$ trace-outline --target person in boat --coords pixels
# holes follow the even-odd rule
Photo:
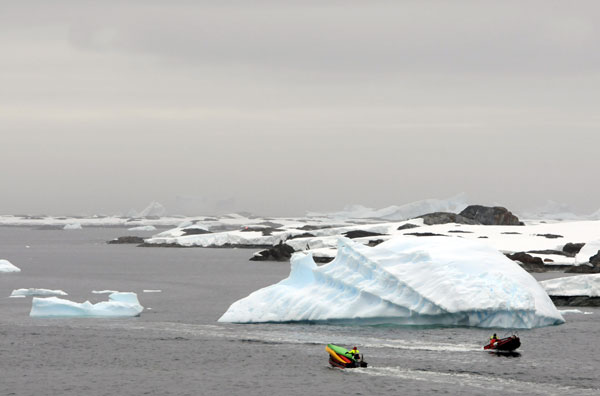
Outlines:
[[[360,356],[360,353],[356,346],[354,346],[352,350],[349,351],[350,354],[357,360],[359,360]]]
[[[494,333],[490,338],[490,345],[492,345],[498,341],[498,339],[496,333]]]

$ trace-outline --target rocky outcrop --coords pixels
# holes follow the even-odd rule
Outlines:
[[[439,234],[428,232],[414,232],[412,233],[406,233],[403,235],[410,235],[420,237],[438,236],[442,236],[447,237],[447,235]]]
[[[109,244],[140,244],[144,243],[144,238],[136,236],[123,236],[106,242]]]
[[[289,260],[291,256],[294,252],[294,248],[284,243],[281,243],[277,245],[259,252],[249,259],[252,261],[285,261]]]
[[[342,234],[346,237],[352,239],[365,237],[378,236],[387,235],[385,234],[361,230],[353,230],[344,233]]]
[[[564,271],[567,273],[578,273],[585,274],[600,273],[600,266],[596,265],[586,264],[583,264],[579,265],[573,266]]]
[[[562,251],[566,253],[571,257],[575,257],[576,254],[582,249],[585,244],[586,243],[568,243],[563,246]]]
[[[550,297],[556,306],[563,306],[586,307],[600,307],[600,297],[578,296],[554,296],[550,295]]]
[[[595,266],[600,266],[600,249],[597,253],[589,258],[589,263]]]
[[[411,223],[407,223],[398,227],[397,230],[403,230],[408,229],[417,228],[420,226]]]
[[[287,238],[289,239],[306,238],[311,238],[315,237],[315,235],[310,233],[303,233],[301,234],[293,235]]]
[[[563,238],[563,236],[561,235],[553,234],[547,233],[549,234],[536,234],[536,236],[544,237],[550,239]]]
[[[425,225],[432,225],[453,223],[462,224],[476,225],[481,224],[477,221],[458,214],[446,212],[436,212],[427,214],[417,217],[423,219]]]
[[[459,215],[478,222],[479,223],[485,225],[525,225],[521,222],[517,219],[519,218],[503,207],[488,207],[480,205],[470,205],[462,211]]]
[[[558,255],[568,257],[572,257],[568,254],[562,251],[555,250],[549,249],[545,249],[547,250],[536,250],[528,251],[527,253],[537,254],[552,255]]]
[[[524,252],[517,252],[512,254],[506,254],[507,257],[514,261],[519,262],[524,269],[529,272],[543,272],[548,271],[542,259],[538,257],[533,256]]]
[[[201,228],[186,228],[181,231],[183,231],[183,235],[187,236],[188,235],[197,235],[209,233],[211,232]]]

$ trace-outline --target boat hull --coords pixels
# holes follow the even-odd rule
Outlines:
[[[484,346],[484,350],[495,351],[513,351],[520,347],[521,343],[519,337],[515,336],[511,336],[506,338],[500,339],[495,343]]]

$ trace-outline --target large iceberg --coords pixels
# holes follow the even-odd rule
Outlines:
[[[564,323],[563,318],[539,283],[518,265],[496,250],[478,241],[444,237],[397,237],[372,248],[343,238],[339,240],[337,257],[331,263],[318,267],[309,255],[298,253],[292,257],[290,276],[278,283],[257,291],[231,305],[218,321],[239,323],[262,322],[315,321],[342,323],[421,325],[449,325],[512,328],[530,328]]]
[[[93,304],[88,301],[82,303],[78,303],[68,300],[55,297],[42,298],[34,297],[32,301],[31,317],[125,317],[138,316],[144,309],[139,302],[136,293],[130,292],[116,292],[109,295],[109,301],[100,302]]]

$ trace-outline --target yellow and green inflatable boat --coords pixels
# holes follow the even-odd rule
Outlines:
[[[357,358],[353,355],[346,349],[342,347],[333,344],[329,344],[326,346],[326,350],[329,354],[329,362],[333,367],[344,368],[348,368],[367,367],[367,363],[363,360],[362,356]]]

